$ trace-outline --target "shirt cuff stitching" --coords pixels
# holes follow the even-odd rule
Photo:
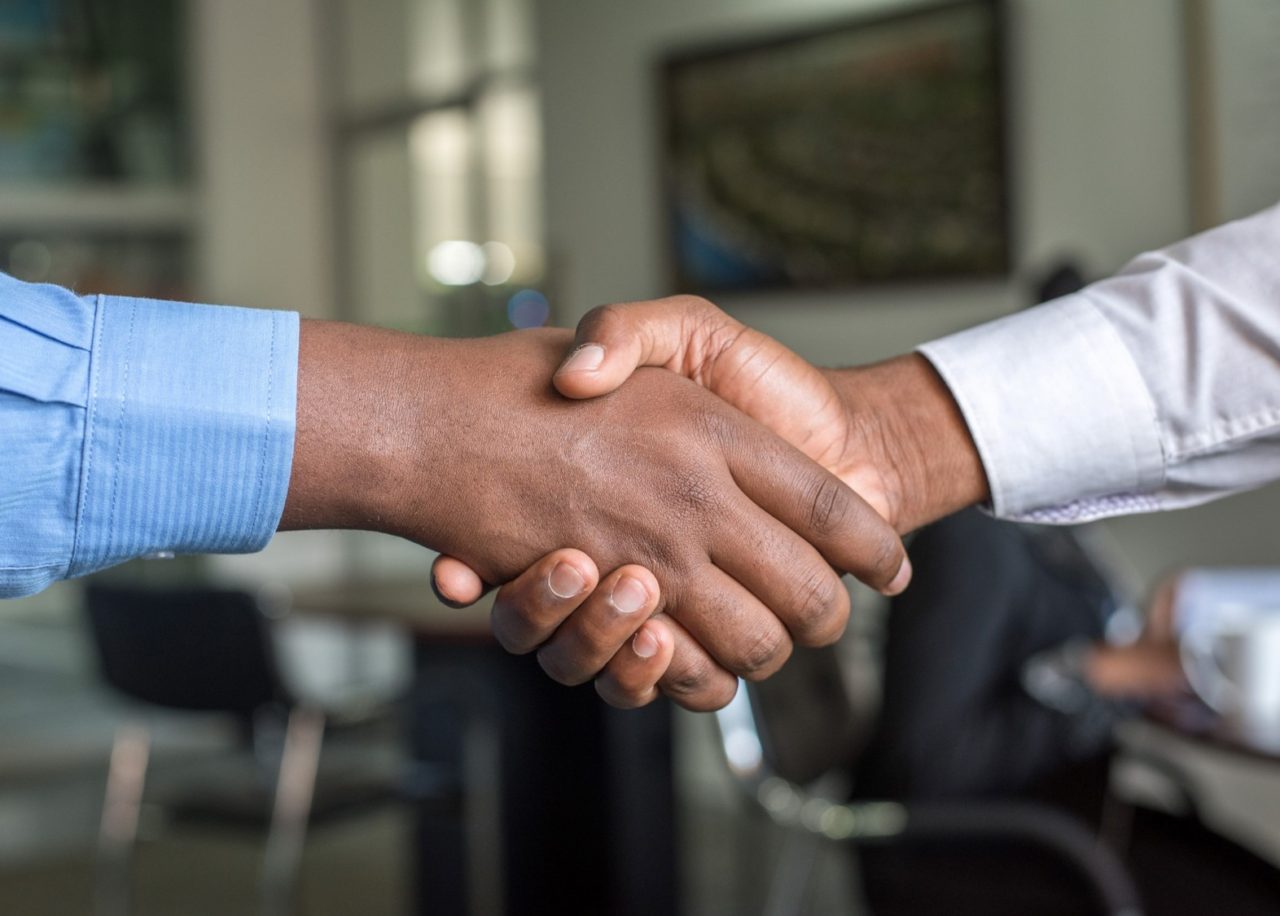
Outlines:
[[[85,411],[80,480],[77,490],[77,500],[76,517],[71,551],[65,572],[68,576],[78,562],[83,528],[83,515],[88,499],[88,491],[93,479],[92,474],[95,451],[94,446],[100,376],[98,360],[105,316],[102,294],[94,298],[95,312],[89,354],[90,389]]]
[[[271,433],[273,383],[275,371],[277,330],[279,322],[277,316],[273,316],[271,323],[271,331],[266,382],[265,417],[259,461],[253,528],[255,532],[259,531],[262,524],[266,486],[266,472],[267,456]]]
[[[1188,436],[1170,452],[1170,461],[1174,463],[1202,455],[1212,454],[1217,450],[1229,447],[1234,441],[1253,437],[1260,433],[1270,432],[1280,425],[1280,408],[1271,407],[1246,416],[1230,418],[1206,430]]]
[[[131,360],[133,353],[137,308],[130,301],[130,321],[123,365],[120,392],[119,429],[123,430],[128,403],[128,390]],[[112,490],[104,548],[104,552],[109,556],[114,543],[116,527],[115,520],[120,476],[119,469],[123,466],[125,435],[117,435],[116,472],[113,477]]]

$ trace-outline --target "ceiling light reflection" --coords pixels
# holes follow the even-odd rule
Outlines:
[[[481,247],[473,242],[462,240],[447,240],[439,243],[432,248],[428,256],[428,269],[432,277],[440,283],[447,286],[464,286],[471,285],[479,281],[485,273],[486,265],[486,257]]]
[[[487,285],[495,286],[506,283],[515,271],[516,263],[515,255],[509,246],[501,242],[490,241],[481,246],[482,253],[485,260],[485,265],[481,279]]]

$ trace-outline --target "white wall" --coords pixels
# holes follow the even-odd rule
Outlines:
[[[220,303],[297,310],[309,316],[327,317],[333,309],[329,255],[329,189],[315,8],[311,0],[191,0],[193,79],[201,241],[199,291],[205,299]]]
[[[1015,0],[1010,5],[1014,63],[1011,75],[1017,276],[1024,279],[1061,254],[1075,254],[1094,274],[1112,271],[1141,250],[1177,239],[1190,231],[1181,5],[1167,0],[1072,0]],[[656,155],[654,63],[665,49],[906,4],[901,0],[652,0],[643,3],[543,0],[537,4],[538,54],[544,90],[548,242],[552,253],[560,318],[570,322],[595,303],[664,294]],[[724,297],[719,304],[822,365],[849,364],[886,357],[941,334],[1007,313],[1027,300],[1023,281],[828,293]],[[1274,489],[1200,510],[1154,519],[1130,519],[1113,525],[1125,554],[1147,581],[1175,562],[1280,562],[1280,532],[1268,520],[1280,516],[1280,490]]]
[[[321,5],[313,0],[191,0],[194,98],[199,182],[199,296],[206,301],[301,311],[305,317],[328,318],[337,316],[331,259],[332,190],[326,92],[338,66],[353,74],[346,103],[360,102],[399,90],[406,74],[405,5],[392,0],[340,6],[337,28],[344,29],[350,58],[342,62],[328,59],[322,47]],[[210,557],[212,574],[239,581],[322,582],[347,576],[357,567],[368,572],[426,574],[432,555],[397,538],[365,533],[301,532],[280,535],[259,555]],[[357,242],[354,260],[365,283],[358,291],[367,303],[413,301],[412,253],[407,247],[408,203],[403,192],[407,154],[402,143],[372,169],[357,169],[359,198],[350,215],[355,224],[347,238]],[[361,311],[367,322],[385,317],[370,307]]]
[[[317,8],[311,0],[190,0],[194,123],[197,154],[199,248],[197,294],[203,301],[300,311],[309,318],[334,316],[333,274],[329,262],[331,200]],[[209,558],[211,572],[238,581],[322,581],[340,577],[348,568],[342,533],[308,532],[279,536],[259,555]]]

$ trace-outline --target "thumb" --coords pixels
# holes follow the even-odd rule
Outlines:
[[[477,573],[460,560],[446,555],[439,555],[433,563],[431,572],[433,589],[442,602],[455,607],[464,607],[473,604],[483,596],[488,588]]]
[[[699,340],[736,322],[707,301],[692,296],[677,296],[657,300],[600,306],[587,313],[577,325],[574,348],[553,377],[554,386],[566,397],[581,399],[597,397],[615,390],[641,366],[665,367],[681,372],[685,354],[698,348]]]

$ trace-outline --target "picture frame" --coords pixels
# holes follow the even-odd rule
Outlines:
[[[830,23],[768,38],[672,52],[659,61],[662,189],[671,287],[689,292],[846,287],[858,285],[1004,277],[1010,272],[1011,251],[1003,4],[997,0],[967,0]]]

